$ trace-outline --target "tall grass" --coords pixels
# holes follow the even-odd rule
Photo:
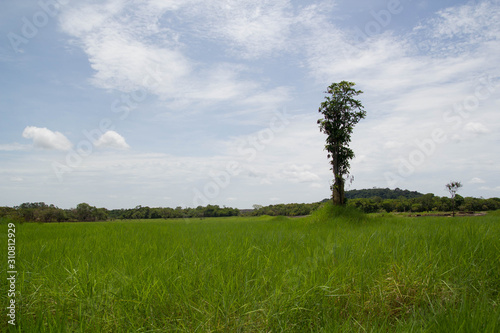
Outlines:
[[[266,217],[193,220],[41,224],[17,224],[18,260],[18,325],[14,328],[20,332],[158,332],[170,331],[191,332],[385,332],[389,331],[442,332],[500,331],[500,218],[498,212],[482,217],[454,218],[423,217],[417,219],[390,217],[369,217],[355,210],[335,208],[328,204],[307,218],[294,219]],[[6,304],[7,285],[4,278],[1,283],[2,305]],[[6,248],[6,227],[2,225],[2,247]]]

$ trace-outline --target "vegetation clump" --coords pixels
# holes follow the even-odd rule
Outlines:
[[[343,206],[333,205],[330,200],[322,204],[319,209],[314,212],[311,216],[311,221],[326,223],[334,221],[349,222],[362,222],[367,220],[367,216],[361,211],[353,206]]]

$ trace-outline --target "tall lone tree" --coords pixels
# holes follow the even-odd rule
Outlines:
[[[331,84],[325,92],[327,94],[318,111],[323,114],[323,118],[317,121],[321,131],[327,135],[325,149],[328,153],[328,158],[331,159],[332,170],[334,174],[334,182],[331,188],[332,192],[333,205],[345,205],[345,195],[344,191],[345,177],[349,174],[350,160],[355,156],[353,150],[349,148],[349,145],[354,126],[367,115],[360,101],[354,98],[363,92],[354,89],[355,83],[346,81],[341,82]]]
[[[450,193],[452,201],[453,209],[452,207],[453,211],[452,215],[454,218],[455,214],[455,199],[457,190],[463,186],[461,183],[462,182],[454,181],[449,182],[451,183],[446,184],[446,187]]]

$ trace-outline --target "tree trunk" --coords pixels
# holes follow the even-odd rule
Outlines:
[[[341,206],[345,204],[344,183],[343,177],[339,172],[338,155],[339,157],[339,149],[337,148],[334,153],[332,157],[333,157],[332,164],[332,170],[334,174],[334,183],[332,187],[332,196],[333,204],[336,205]]]
[[[345,205],[344,181],[343,181],[342,177],[337,177],[336,175],[334,184],[332,187],[332,197],[333,203],[334,205],[338,205],[340,206]]]
[[[453,199],[452,206],[452,217],[455,217],[455,198],[453,195],[452,201]]]

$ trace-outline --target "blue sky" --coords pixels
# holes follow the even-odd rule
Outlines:
[[[2,2],[0,13],[0,188],[0,205],[14,206],[26,202],[43,201],[68,209],[83,201],[99,207],[127,208],[139,205],[170,207],[215,204],[241,208],[279,203],[314,202],[328,197],[332,176],[316,120],[327,85],[344,80],[354,81],[364,93],[359,96],[368,114],[355,128],[351,145],[356,155],[350,166],[354,180],[349,188],[396,187],[445,196],[445,184],[454,179],[462,182],[461,196],[500,197],[500,123],[498,114],[500,107],[500,1],[420,1],[416,0],[346,1],[239,0],[101,1],[42,0]]]

